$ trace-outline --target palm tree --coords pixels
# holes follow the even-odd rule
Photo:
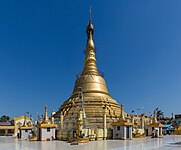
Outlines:
[[[156,114],[158,120],[162,119],[163,117],[164,119],[164,112],[162,110],[158,110],[158,108]]]

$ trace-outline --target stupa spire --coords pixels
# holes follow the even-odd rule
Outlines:
[[[96,64],[95,52],[95,48],[93,38],[94,31],[94,27],[92,23],[92,15],[91,6],[90,9],[90,19],[86,29],[87,35],[86,53],[86,57],[84,63],[84,68],[82,74],[83,75],[99,75],[99,74]]]
[[[46,104],[45,109],[44,116],[43,123],[48,123],[49,122],[48,113],[48,108]]]

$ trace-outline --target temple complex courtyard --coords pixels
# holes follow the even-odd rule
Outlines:
[[[176,150],[180,150],[181,148],[181,136],[173,135],[167,135],[169,136],[165,136],[162,138],[149,138],[151,137],[143,138],[139,138],[131,140],[113,140],[93,141],[88,143],[76,145],[71,145],[68,143],[61,141],[38,142],[40,141],[33,142],[25,141],[20,141],[19,142],[17,138],[9,137],[0,137],[0,149],[3,150],[54,150],[171,150],[169,149]]]

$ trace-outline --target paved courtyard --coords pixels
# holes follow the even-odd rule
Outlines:
[[[114,140],[98,141],[94,141],[84,144],[80,144],[77,146],[75,145],[73,146],[68,143],[62,141],[36,142],[23,141],[19,141],[15,138],[9,137],[0,137],[0,150],[180,150],[181,148],[181,135],[179,136],[175,136],[171,135],[169,136],[165,136],[162,138],[156,139],[148,138],[144,138],[129,140],[125,141],[119,140]]]

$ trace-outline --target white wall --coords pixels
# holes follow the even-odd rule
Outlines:
[[[114,126],[113,129],[113,139],[117,139],[115,138],[122,139],[126,139],[127,133],[126,135],[127,130],[127,126],[119,126],[120,128],[120,130],[117,130],[117,126]],[[132,138],[132,128],[133,127],[129,126],[129,138]]]
[[[125,134],[126,136],[126,128],[123,126],[119,126],[120,128],[120,130],[117,130],[117,126],[114,126],[113,129],[113,137],[114,139],[118,138],[119,139],[124,139],[126,138]]]
[[[26,130],[21,130],[21,138],[23,138],[28,139],[29,135],[29,134],[31,131],[32,130],[27,130],[27,133]]]
[[[151,136],[152,134],[152,127],[148,127],[148,136]]]
[[[162,128],[157,127],[159,128],[154,128],[154,130],[158,130],[158,136],[161,136],[162,134]],[[152,134],[152,130],[153,132],[152,127],[148,127],[148,136],[151,136]],[[161,130],[161,131],[160,132],[160,130]],[[155,131],[155,133],[156,133],[156,132]]]
[[[132,138],[132,131],[133,127],[131,125],[129,128],[129,138],[133,139]]]
[[[46,141],[48,139],[52,140],[52,136],[55,140],[55,128],[50,128],[50,132],[47,132],[47,128],[40,128],[41,132],[41,136],[40,140],[44,141],[45,140]]]

